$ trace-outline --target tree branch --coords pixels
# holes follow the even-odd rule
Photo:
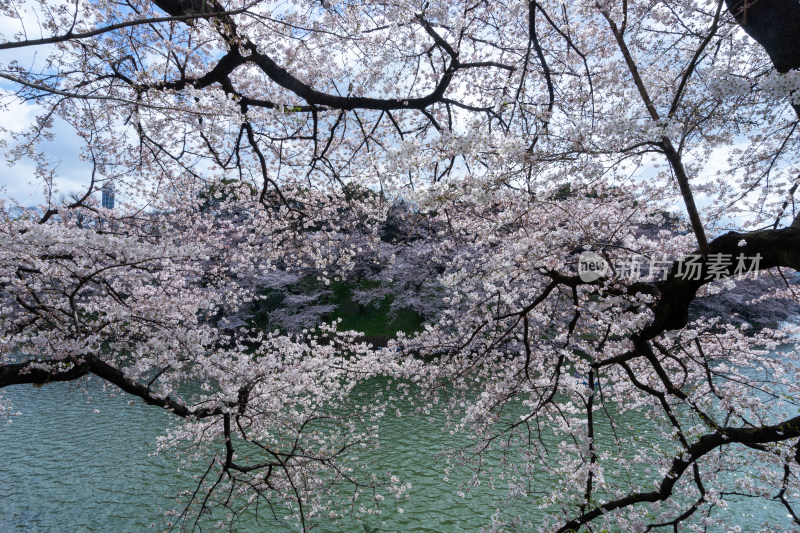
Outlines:
[[[646,492],[637,492],[599,506],[571,520],[557,530],[560,533],[576,532],[581,526],[609,512],[639,503],[663,501],[671,496],[675,485],[688,467],[707,454],[720,447],[732,444],[750,445],[779,442],[800,437],[800,416],[798,416],[774,425],[757,428],[733,428],[727,427],[703,436],[674,458],[670,470],[663,478],[657,490]]]
[[[62,382],[76,380],[89,374],[93,374],[115,385],[125,392],[141,398],[145,403],[163,408],[181,417],[203,418],[220,415],[224,412],[221,407],[205,408],[195,408],[187,405],[180,400],[167,396],[163,397],[156,394],[148,387],[130,378],[119,369],[93,356],[87,356],[83,358],[74,358],[58,360],[38,360],[0,365],[0,388],[21,384],[30,384],[39,385],[51,382]]]

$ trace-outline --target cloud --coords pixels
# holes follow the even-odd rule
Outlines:
[[[55,119],[53,128],[54,140],[42,142],[39,147],[56,167],[55,187],[59,192],[67,194],[82,191],[88,182],[91,166],[79,159],[82,140],[76,135],[72,127],[61,119]],[[0,196],[14,200],[25,206],[44,203],[46,190],[43,183],[35,179],[35,163],[28,159],[23,159],[11,167],[4,158],[0,163]],[[33,122],[41,108],[34,104],[21,101],[8,91],[0,89],[0,99],[5,105],[0,108],[0,124],[7,130],[0,133],[0,140],[11,143],[9,132],[20,132]]]

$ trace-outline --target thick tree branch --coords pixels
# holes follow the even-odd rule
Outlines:
[[[760,44],[766,51],[770,57],[776,69],[780,72],[786,72],[790,70],[800,68],[800,3],[796,0],[724,0],[728,10],[735,18],[744,31]]]
[[[0,388],[14,385],[25,384],[41,385],[51,382],[57,382],[72,381],[88,375],[90,371],[89,364],[84,361],[66,360],[29,361],[21,363],[15,363],[0,365]]]
[[[699,288],[715,279],[729,278],[735,275],[739,257],[746,259],[749,265],[757,259],[757,271],[778,267],[786,267],[800,270],[800,228],[790,227],[774,230],[764,230],[744,233],[730,232],[715,239],[709,244],[709,255],[701,258],[698,251],[694,258],[699,266],[691,276],[681,270],[686,266],[679,263],[674,264],[666,280],[655,284],[661,294],[654,309],[655,316],[651,324],[638,335],[638,340],[650,340],[666,330],[680,329],[687,324],[689,307]],[[709,273],[709,265],[713,265],[713,274]],[[729,264],[720,266],[723,260]]]
[[[753,445],[786,441],[800,436],[800,416],[773,425],[756,428],[735,428],[727,427],[701,437],[673,459],[670,470],[662,480],[657,490],[646,492],[637,492],[597,507],[568,522],[557,531],[561,533],[576,532],[581,526],[609,512],[640,503],[664,501],[672,495],[674,487],[687,468],[709,453],[720,447],[733,444]]]
[[[724,0],[728,10],[747,34],[760,44],[768,54],[778,72],[784,73],[794,69],[800,69],[800,3],[796,0]],[[800,116],[800,105],[792,105],[799,118]]]
[[[221,407],[205,408],[192,408],[181,401],[168,396],[161,396],[152,391],[149,387],[130,378],[117,368],[93,356],[89,356],[79,359],[32,361],[0,365],[0,388],[21,384],[41,385],[46,383],[72,381],[91,374],[95,375],[115,385],[123,391],[138,397],[148,404],[164,408],[181,417],[204,418],[224,413]]]
[[[336,95],[322,92],[303,82],[273,60],[269,55],[259,52],[258,47],[245,36],[237,35],[236,25],[216,1],[160,0],[154,3],[173,16],[184,16],[202,12],[219,17],[223,34],[232,49],[218,64],[213,70],[195,82],[201,88],[230,75],[235,68],[244,63],[255,64],[273,82],[303,99],[311,106],[321,106],[343,110],[364,109],[379,110],[416,109],[420,110],[441,101],[456,72],[460,67],[455,51],[430,26],[425,20],[419,17],[419,22],[432,37],[437,46],[441,47],[450,57],[450,62],[433,90],[426,96],[415,98],[378,98]],[[186,82],[174,82],[174,88],[182,88]],[[247,50],[247,58],[237,50]]]

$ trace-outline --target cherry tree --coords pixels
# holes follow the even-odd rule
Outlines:
[[[336,496],[342,483],[376,495],[402,493],[402,481],[370,471],[356,453],[373,445],[389,398],[359,399],[357,384],[378,375],[417,385],[420,410],[443,409],[451,431],[467,433],[473,445],[451,449],[449,468],[473,469],[472,482],[504,487],[503,500],[536,503],[542,514],[496,517],[486,530],[537,527],[543,531],[701,529],[726,521],[718,511],[739,497],[772,499],[787,511],[768,530],[797,527],[800,461],[796,327],[763,327],[703,312],[697,300],[748,285],[762,291],[755,300],[798,300],[792,280],[800,261],[800,230],[796,210],[800,86],[797,3],[682,0],[678,2],[372,2],[148,1],[52,3],[2,3],[4,15],[20,32],[6,36],[0,50],[38,51],[36,61],[6,61],[0,69],[8,101],[23,101],[37,112],[26,130],[9,132],[8,159],[32,161],[46,200],[37,218],[3,216],[0,264],[3,309],[0,386],[77,380],[91,374],[186,421],[161,442],[166,449],[189,445],[208,470],[174,522],[191,530],[205,511],[219,506],[235,515],[261,502],[295,519],[301,531],[343,516],[349,506],[365,514],[380,509]],[[389,350],[377,351],[311,312],[301,327],[265,332],[246,321],[248,308],[265,286],[282,287],[311,276],[320,283],[373,274],[382,283],[373,298],[389,293],[427,315],[423,332],[399,335]],[[87,174],[85,191],[58,202],[58,171],[45,142],[64,124],[80,136]],[[400,202],[417,225],[392,242],[381,229],[397,223]],[[124,201],[114,210],[98,207],[95,193],[110,185]],[[484,459],[499,452],[498,466],[484,469]]]

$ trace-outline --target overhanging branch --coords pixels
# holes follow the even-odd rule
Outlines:
[[[568,522],[557,531],[560,533],[576,532],[580,527],[609,512],[640,503],[663,501],[671,497],[675,485],[686,470],[699,459],[718,448],[732,444],[753,445],[786,441],[800,436],[800,415],[778,424],[756,428],[723,428],[713,433],[704,435],[674,458],[670,470],[663,478],[657,490],[646,492],[636,492],[594,508],[587,512]]]
[[[37,360],[0,365],[0,388],[22,384],[42,385],[47,383],[73,381],[91,374],[95,375],[116,386],[125,392],[141,398],[145,403],[163,408],[181,417],[205,418],[219,415],[223,413],[222,407],[194,408],[187,405],[180,400],[167,396],[159,396],[147,386],[132,379],[119,369],[93,356],[55,360]]]

